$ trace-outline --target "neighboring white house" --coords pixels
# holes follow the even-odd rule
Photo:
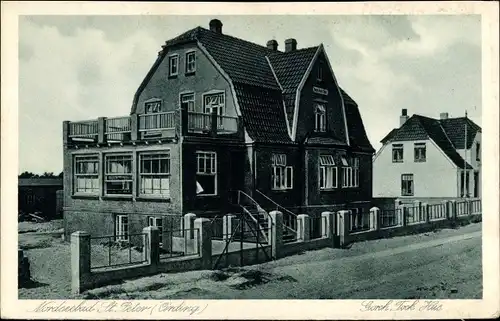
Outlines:
[[[407,110],[403,108],[400,120],[400,127],[394,129],[380,141],[383,145],[374,157],[373,164],[373,197],[423,198],[446,197],[481,197],[481,128],[467,117],[449,118],[447,113],[442,113],[439,120],[415,114],[411,118],[407,114]],[[464,168],[467,168],[464,176]]]

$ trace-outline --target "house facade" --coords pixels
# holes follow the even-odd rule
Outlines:
[[[481,128],[467,117],[449,118],[447,113],[441,113],[440,118],[436,119],[419,115],[407,116],[407,110],[403,109],[400,118],[400,127],[392,130],[381,141],[383,145],[374,158],[373,163],[374,175],[373,179],[374,189],[374,197],[395,197],[403,199],[448,198],[467,197],[481,197]]]
[[[273,40],[262,46],[224,34],[220,20],[213,19],[208,29],[197,27],[167,41],[136,92],[129,116],[63,123],[64,150],[64,177],[66,234],[81,229],[99,235],[138,233],[147,225],[179,227],[182,215],[188,213],[209,217],[239,212],[242,207],[235,198],[235,192],[240,191],[252,201],[265,209],[274,209],[279,206],[295,213],[320,217],[321,212],[338,208],[369,209],[372,195],[372,158],[374,151],[366,135],[358,106],[352,98],[340,88],[322,45],[297,50],[297,40],[286,39],[284,52],[279,50],[277,41]]]

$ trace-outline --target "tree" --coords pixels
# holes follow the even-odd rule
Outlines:
[[[60,172],[58,176],[59,178],[63,178],[64,174],[64,172]]]
[[[36,178],[40,176],[37,174],[35,174],[31,172],[26,171],[22,173],[17,177],[22,178]]]
[[[44,172],[43,175],[42,175],[39,177],[46,178],[54,178],[55,176],[53,172]]]

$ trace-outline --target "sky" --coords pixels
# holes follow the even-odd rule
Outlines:
[[[296,38],[299,49],[323,43],[340,86],[358,103],[369,139],[377,151],[381,147],[380,140],[393,128],[399,126],[399,117],[404,107],[409,113],[438,118],[441,112],[448,112],[451,117],[462,117],[466,111],[472,120],[481,125],[481,19],[479,15],[406,15],[282,16],[102,16],[21,16],[19,22],[19,172],[28,171],[37,173],[62,171],[62,121],[72,121],[129,115],[134,93],[152,65],[165,41],[197,26],[208,28],[209,21],[215,17],[223,21],[223,33],[264,45],[271,39],[276,39],[283,51],[285,39]]]

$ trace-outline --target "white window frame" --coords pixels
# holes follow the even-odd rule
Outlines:
[[[112,153],[104,155],[104,194],[107,196],[132,196],[134,192],[134,185],[133,181],[134,175],[134,158],[132,153]],[[117,157],[121,157],[125,159],[130,160],[130,172],[119,172],[115,173],[110,171],[108,160],[112,159]],[[128,183],[130,184],[130,193],[122,193],[112,194],[108,193],[108,189],[107,182],[122,182],[123,184]],[[128,176],[129,178],[125,180],[118,179],[120,180],[113,179],[113,176],[117,177],[122,176]]]
[[[190,51],[185,53],[185,73],[187,74],[191,74],[196,72],[196,51]],[[191,57],[193,57],[193,61],[189,61],[190,56]],[[190,64],[194,65],[192,69],[189,68],[190,66]]]
[[[217,153],[214,151],[196,151],[196,166],[197,170],[196,175],[209,176],[213,176],[214,182],[214,194],[200,194],[197,196],[215,196],[218,194],[218,190],[217,185],[218,185],[217,164]],[[200,167],[200,161],[204,162],[203,163],[203,168]],[[207,162],[211,163],[210,164],[209,168],[207,168]]]
[[[170,197],[171,163],[171,159],[170,150],[161,150],[163,151],[145,152],[140,152],[138,155],[138,172],[139,176],[138,180],[139,190],[139,196],[142,197],[152,198],[169,199]],[[154,193],[156,190],[153,185],[153,179],[160,179],[160,193]],[[143,163],[147,161],[151,162],[151,173],[145,173]],[[151,178],[151,188],[146,188],[144,179],[149,178]],[[158,161],[158,172],[153,174],[153,162],[155,162]],[[162,168],[161,164],[162,160],[167,161],[166,172],[162,172]],[[163,179],[167,179],[167,187],[163,189],[162,182]],[[146,192],[150,189],[151,193]]]
[[[207,92],[202,94],[203,102],[203,113],[207,114],[211,114],[213,109],[216,109],[219,116],[221,116],[225,115],[225,101],[226,103],[225,91],[210,91],[212,92]],[[209,101],[210,97],[219,97],[223,98],[217,103],[214,101]]]
[[[326,132],[326,107],[324,104],[316,103],[315,112],[315,131],[318,132]]]
[[[130,232],[129,229],[129,220],[128,215],[118,214],[116,215],[115,216],[115,240],[118,241],[129,241]]]
[[[99,182],[100,164],[100,159],[98,154],[87,154],[85,155],[75,155],[73,165],[74,163],[73,178],[73,195],[99,195],[100,191]],[[93,167],[96,167],[96,170],[92,173],[78,173],[79,163],[87,163],[90,162],[94,164]],[[78,187],[78,181],[83,178],[85,187],[80,191]],[[87,185],[91,185],[88,188]]]
[[[280,153],[272,154],[272,176],[271,174],[272,182],[272,190],[288,190],[293,189],[293,166],[287,166],[287,159],[286,154]]]
[[[185,103],[188,104],[187,112],[195,112],[195,104],[196,100],[195,93],[193,92],[184,92],[179,95],[179,99],[181,106]],[[191,96],[190,99],[187,99],[185,100],[186,97],[188,97]]]
[[[177,54],[173,54],[168,57],[168,64],[169,72],[169,76],[177,76],[179,72],[179,55]],[[172,70],[175,65],[175,72]],[[173,60],[175,60],[175,64],[172,63]]]
[[[404,160],[404,145],[402,144],[392,144],[392,163],[402,163]],[[401,151],[401,158],[394,157],[397,155],[396,151],[400,151],[399,150]]]
[[[319,186],[320,190],[326,190],[333,189],[338,187],[338,169],[336,165],[334,160],[333,155],[319,155],[319,174],[318,178]]]
[[[151,114],[158,113],[162,112],[162,109],[163,105],[162,100],[157,98],[153,98],[144,102],[144,113],[147,114]],[[148,110],[148,106],[151,106],[149,105],[153,106],[153,109],[152,110]],[[156,106],[156,110],[155,108]]]
[[[426,143],[424,142],[420,143],[414,143],[414,162],[426,162],[426,155],[427,157],[426,148]]]
[[[415,191],[414,176],[412,173],[404,173],[406,174],[401,174],[401,195],[404,196],[414,196]],[[407,181],[411,181],[411,193],[407,191],[408,187],[409,186],[405,186],[404,182],[409,182]],[[405,177],[410,178],[412,179],[405,179]]]
[[[341,156],[342,166],[343,164],[342,171],[342,188],[352,188],[359,187],[359,157],[352,157],[347,160],[345,156]]]

